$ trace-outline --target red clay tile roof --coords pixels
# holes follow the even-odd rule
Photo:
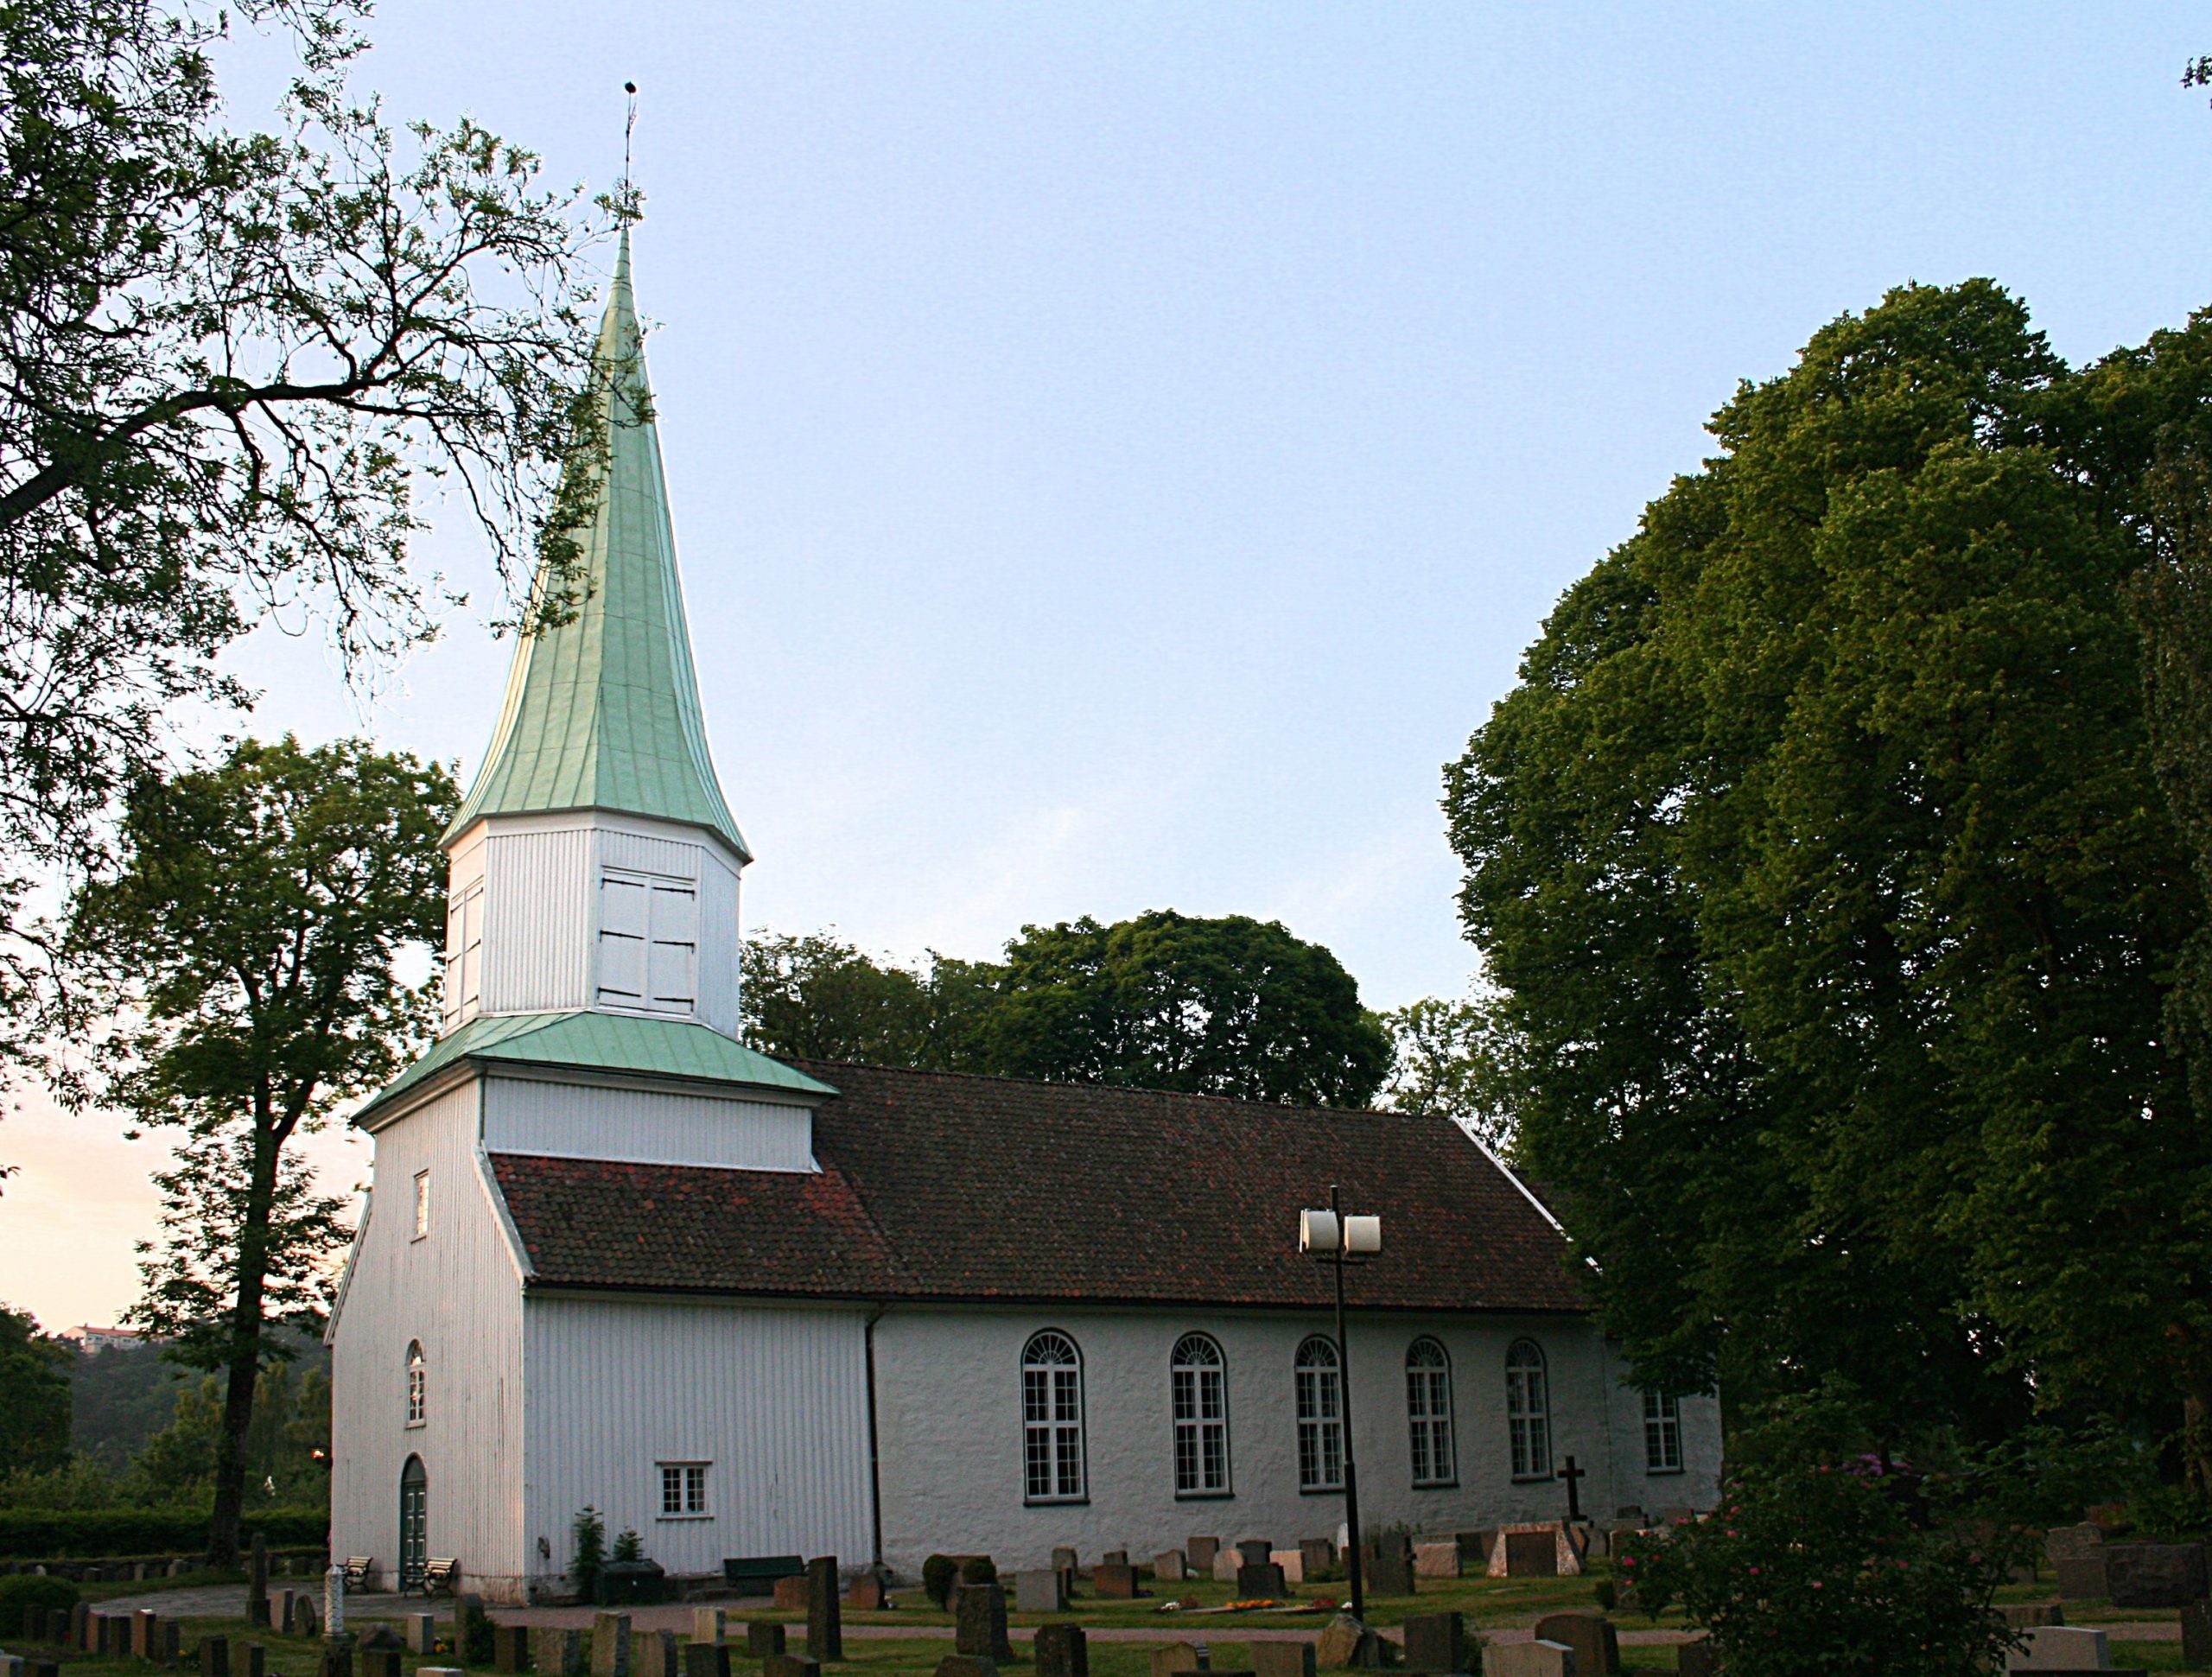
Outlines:
[[[1507,1175],[1446,1119],[1295,1108],[1192,1096],[797,1062],[840,1090],[814,1117],[819,1176],[499,1154],[492,1164],[542,1286],[642,1288],[880,1299],[1037,1300],[1314,1308],[1331,1298],[1326,1268],[1296,1255],[1297,1212],[1341,1184],[1349,1209],[1383,1214],[1386,1252],[1355,1274],[1351,1290],[1362,1309],[1557,1312],[1585,1308],[1561,1237]]]

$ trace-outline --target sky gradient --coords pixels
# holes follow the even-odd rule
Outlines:
[[[989,956],[1025,923],[1159,908],[1274,918],[1335,950],[1378,1007],[1465,988],[1475,957],[1458,935],[1439,772],[1505,689],[1549,607],[1708,446],[1702,422],[1742,379],[1775,376],[1819,325],[1902,283],[1990,276],[2021,295],[2069,359],[2092,359],[2212,303],[2212,109],[2177,82],[2212,23],[2187,6],[988,5],[573,5],[387,0],[363,74],[395,115],[477,118],[545,154],[554,177],[604,186],[620,168],[624,78],[641,85],[636,270],[709,727],[727,796],[759,859],[745,877],[747,925],[836,930],[874,950]],[[150,1152],[101,1120],[62,1121],[31,1092],[0,1129],[0,1159],[22,1166],[0,1200],[0,1295],[54,1324],[111,1319],[133,1293],[130,1242],[151,1229]],[[476,597],[366,708],[346,691],[315,632],[257,634],[234,664],[263,696],[251,727],[319,739],[355,731],[474,770],[492,728],[510,650],[484,627],[502,609],[463,520],[449,518],[423,552]],[[262,120],[280,60],[247,41],[226,63],[238,122]],[[341,1183],[365,1175],[365,1150],[329,1141],[321,1153]]]

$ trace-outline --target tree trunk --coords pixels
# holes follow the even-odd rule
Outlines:
[[[247,1201],[238,1233],[238,1286],[232,1311],[226,1369],[227,1382],[214,1469],[214,1496],[208,1548],[210,1567],[227,1570],[238,1565],[247,1467],[246,1451],[261,1359],[269,1226],[274,1206],[277,1157],[282,1144],[267,1122],[270,1103],[265,1089],[257,1100],[255,1159]]]
[[[2190,1375],[2183,1404],[2183,1424],[2180,1440],[2184,1485],[2192,1498],[2201,1502],[2212,1502],[2212,1380],[2201,1371]]]

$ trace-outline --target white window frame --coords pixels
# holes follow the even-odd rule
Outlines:
[[[1178,1500],[1231,1496],[1225,1358],[1217,1341],[1205,1333],[1183,1334],[1171,1351],[1171,1407],[1174,1490]]]
[[[410,1242],[424,1240],[429,1231],[430,1202],[430,1172],[427,1169],[415,1173],[413,1179],[414,1186],[413,1220]]]
[[[406,1391],[405,1425],[410,1429],[419,1428],[426,1425],[427,1406],[426,1361],[419,1341],[410,1341],[407,1348],[405,1361]]]
[[[601,868],[599,885],[594,997],[599,1007],[663,1017],[694,1018],[698,1011],[701,888],[699,880],[607,865]],[[617,924],[613,905],[621,900],[609,890],[639,892],[636,929]]]
[[[1448,1488],[1457,1484],[1451,1364],[1448,1352],[1438,1338],[1423,1334],[1408,1345],[1405,1368],[1413,1484],[1417,1488]]]
[[[1552,1442],[1548,1397],[1548,1363],[1541,1347],[1531,1338],[1514,1341],[1506,1357],[1507,1407],[1511,1474],[1516,1482],[1552,1478]]]
[[[1072,1336],[1055,1328],[1034,1332],[1024,1345],[1021,1361],[1024,1501],[1027,1503],[1080,1503],[1088,1500],[1084,1426],[1083,1368],[1079,1347]]]
[[[1643,1392],[1647,1475],[1677,1475],[1684,1471],[1678,1398],[1672,1394],[1649,1389]]]
[[[1316,1334],[1305,1339],[1297,1349],[1294,1364],[1299,1485],[1301,1495],[1342,1491],[1344,1485],[1343,1371],[1334,1341]]]
[[[660,1483],[658,1520],[712,1519],[709,1495],[711,1461],[663,1461],[656,1463]]]
[[[443,1013],[448,1028],[470,1021],[480,1012],[484,907],[484,881],[480,876],[464,886],[458,899],[449,902],[446,951],[443,967]]]

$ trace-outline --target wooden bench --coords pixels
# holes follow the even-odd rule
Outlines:
[[[343,1573],[345,1585],[349,1593],[365,1590],[373,1563],[372,1558],[365,1556],[352,1556],[346,1559],[343,1564]]]
[[[803,1576],[805,1571],[805,1560],[799,1555],[781,1555],[731,1558],[724,1558],[722,1567],[726,1584],[734,1588],[748,1585],[766,1585],[772,1589],[775,1580],[788,1577]]]
[[[461,1569],[457,1558],[442,1558],[431,1557],[427,1559],[421,1584],[422,1591],[425,1597],[442,1592],[450,1595],[454,1593],[460,1576]]]

